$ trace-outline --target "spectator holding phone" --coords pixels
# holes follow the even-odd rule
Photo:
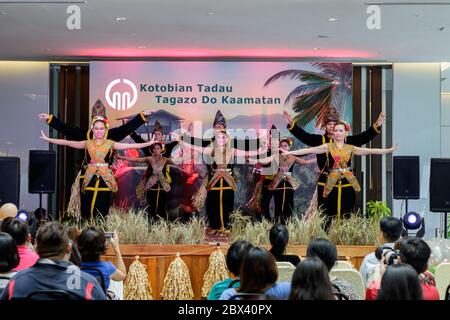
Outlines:
[[[100,261],[100,256],[105,253],[107,247],[105,233],[97,227],[87,227],[82,231],[77,240],[82,262],[81,264],[81,268],[93,268],[99,270],[103,275],[105,283],[104,284],[106,289],[108,289],[110,284],[110,280],[119,281],[125,280],[126,276],[126,269],[120,250],[118,233],[114,232],[110,242],[115,253],[117,266],[116,266],[110,262]],[[97,276],[96,271],[92,270],[84,270],[94,276]]]

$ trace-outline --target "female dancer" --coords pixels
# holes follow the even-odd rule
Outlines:
[[[121,150],[130,148],[137,149],[146,147],[154,143],[153,140],[146,143],[138,144],[128,144],[115,142],[106,138],[107,132],[107,121],[103,116],[98,116],[93,118],[91,129],[94,137],[92,140],[76,141],[61,139],[54,139],[47,137],[41,129],[41,138],[53,144],[63,145],[78,149],[85,149],[85,152],[88,164],[83,181],[81,192],[85,194],[81,202],[81,217],[93,221],[97,214],[104,216],[108,214],[110,205],[112,192],[117,192],[118,188],[114,175],[110,168],[113,158],[113,150]]]
[[[337,217],[339,223],[342,216],[348,218],[350,213],[354,211],[356,192],[361,190],[359,183],[351,170],[351,156],[356,155],[383,154],[392,153],[396,150],[397,146],[386,149],[357,147],[346,143],[346,138],[350,129],[349,125],[343,121],[337,121],[334,126],[334,141],[317,146],[293,151],[282,151],[283,153],[292,155],[319,154],[327,153],[327,157],[329,160],[324,168],[324,172],[327,176],[326,182],[323,189],[323,197],[326,201],[325,212],[327,219],[325,227],[328,229],[332,218]]]

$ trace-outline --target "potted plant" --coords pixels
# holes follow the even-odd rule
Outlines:
[[[391,216],[391,210],[384,201],[370,201],[366,203],[366,208],[367,216],[372,219],[379,220],[380,220],[384,217]]]

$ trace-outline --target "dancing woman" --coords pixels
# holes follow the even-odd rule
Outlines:
[[[136,158],[126,157],[118,155],[117,158],[129,161],[146,163],[148,167],[144,177],[146,177],[144,186],[147,209],[146,209],[149,219],[155,219],[159,217],[166,218],[166,210],[167,196],[171,188],[172,180],[170,176],[170,168],[169,164],[173,164],[171,160],[162,156],[163,150],[163,143],[154,140],[153,143],[150,147],[151,156]]]
[[[348,218],[350,214],[354,211],[356,193],[361,190],[359,183],[351,170],[351,159],[353,155],[385,154],[392,153],[396,150],[396,146],[387,149],[371,148],[363,148],[354,146],[345,142],[350,128],[344,121],[339,120],[334,125],[334,132],[333,141],[319,146],[302,149],[294,151],[281,151],[287,155],[326,154],[328,161],[323,173],[325,173],[327,178],[324,186],[322,196],[325,200],[327,209],[325,212],[327,219],[325,227],[328,229],[332,218],[337,217],[339,223],[342,217]]]
[[[235,157],[255,156],[261,152],[261,150],[245,151],[236,149],[231,146],[232,140],[226,131],[224,130],[216,134],[214,141],[208,147],[204,148],[187,144],[195,150],[203,153],[204,158],[208,159],[209,168],[208,177],[204,182],[199,190],[193,197],[193,204],[197,209],[202,207],[206,199],[206,211],[210,226],[214,233],[222,234],[227,233],[229,224],[229,216],[234,208],[234,194],[236,190],[236,182],[233,173],[233,168]],[[185,146],[186,142],[179,140]]]
[[[97,116],[93,118],[93,122],[91,127],[93,134],[93,140],[76,141],[61,139],[54,139],[47,137],[41,129],[41,138],[50,143],[66,146],[78,149],[85,149],[87,165],[81,191],[85,195],[81,200],[81,217],[93,221],[98,214],[105,216],[108,214],[110,205],[112,192],[117,192],[118,188],[114,175],[110,168],[113,158],[113,150],[121,150],[130,148],[137,149],[146,147],[154,143],[154,141],[140,144],[128,144],[115,142],[106,138],[107,130],[107,120],[101,116]]]
[[[294,193],[301,183],[292,175],[294,164],[298,164],[303,165],[313,163],[317,160],[313,159],[309,159],[307,160],[296,157],[293,155],[280,154],[278,155],[272,155],[264,159],[256,160],[249,159],[249,163],[259,163],[263,165],[273,164],[275,162],[278,168],[277,172],[267,188],[268,191],[273,193],[275,205],[275,221],[279,220],[283,225],[292,216],[294,204]],[[289,151],[292,145],[292,141],[288,136],[279,141],[280,152],[282,150],[285,152]],[[272,194],[263,191],[261,199],[263,206],[269,206]],[[256,195],[252,198],[258,198]]]

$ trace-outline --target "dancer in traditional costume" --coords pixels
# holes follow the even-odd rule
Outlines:
[[[292,175],[294,164],[299,164],[303,165],[307,164],[314,163],[316,159],[303,159],[290,155],[279,154],[279,155],[273,155],[264,159],[256,160],[249,159],[249,163],[254,163],[257,161],[259,164],[273,166],[275,163],[276,174],[267,179],[263,179],[261,201],[263,206],[267,206],[267,211],[269,206],[272,195],[274,196],[275,208],[275,221],[284,224],[292,216],[294,205],[294,193],[301,183]],[[280,150],[289,151],[292,145],[292,138],[286,137],[279,141]],[[263,185],[265,181],[269,182],[265,186]],[[258,193],[258,187],[254,192]],[[253,198],[258,198],[255,194]]]
[[[308,146],[319,146],[323,144],[333,143],[334,127],[335,123],[339,120],[339,114],[335,108],[331,107],[325,116],[323,126],[326,131],[323,135],[309,133],[297,125],[286,111],[283,114],[285,119],[288,123],[288,129],[293,136]],[[318,207],[321,208],[327,215],[328,208],[327,206],[329,202],[323,196],[323,190],[327,180],[327,174],[325,171],[329,164],[330,160],[327,153],[317,154],[317,164],[321,173],[318,179],[316,192],[317,196],[317,202],[314,198],[311,203],[317,203]],[[368,143],[378,135],[381,131],[381,127],[385,118],[385,113],[380,113],[379,117],[371,127],[365,131],[357,135],[347,136],[347,143],[354,146],[361,146]]]
[[[169,164],[173,164],[171,160],[162,156],[163,144],[155,140],[150,147],[152,156],[137,158],[124,157],[119,155],[118,158],[123,160],[146,163],[148,167],[145,174],[144,185],[144,189],[146,202],[145,205],[148,218],[153,220],[159,218],[167,219],[166,206],[168,194],[171,189],[172,180],[170,174],[170,168]],[[137,193],[142,192],[138,186]],[[137,197],[143,199],[142,194]]]
[[[106,138],[108,135],[108,120],[101,116],[95,116],[92,121],[91,129],[93,133],[93,139],[81,141],[48,138],[43,132],[41,138],[53,144],[63,145],[78,149],[85,149],[87,163],[81,190],[84,196],[81,200],[81,217],[93,221],[98,214],[106,216],[109,210],[112,192],[116,192],[118,189],[114,175],[110,168],[113,158],[113,151],[131,148],[136,149],[142,148],[151,145],[155,141],[151,141],[141,144],[133,144],[119,143]]]
[[[334,124],[334,135],[332,141],[319,146],[302,149],[294,151],[281,151],[289,155],[303,155],[312,153],[317,155],[326,154],[328,161],[325,166],[323,173],[327,176],[320,195],[324,199],[327,210],[326,213],[327,219],[325,227],[328,229],[332,218],[337,217],[338,223],[343,218],[348,218],[355,209],[355,193],[361,190],[359,183],[351,170],[351,159],[353,155],[363,155],[392,153],[396,150],[396,146],[387,149],[371,148],[362,148],[354,146],[345,142],[350,128],[348,124],[340,120]]]
[[[65,136],[66,139],[74,141],[87,141],[93,139],[93,133],[91,127],[87,129],[76,127],[71,127],[61,121],[55,116],[53,114],[41,113],[39,115],[39,119],[44,120],[49,126]],[[147,122],[147,117],[153,113],[153,111],[146,111],[140,113],[126,124],[113,128],[107,130],[105,138],[114,141],[121,141],[142,125]],[[91,114],[92,120],[97,117],[103,117],[107,122],[106,108],[101,100],[98,98],[92,107]],[[78,185],[82,186],[85,176],[85,172],[88,167],[87,157],[85,156],[81,165],[81,168],[76,180],[72,189]],[[72,197],[67,210],[70,211],[77,215],[77,211],[80,209],[78,204],[76,204],[79,198],[78,196]],[[84,203],[85,192],[80,194],[81,202]],[[89,203],[88,199],[85,203]]]

